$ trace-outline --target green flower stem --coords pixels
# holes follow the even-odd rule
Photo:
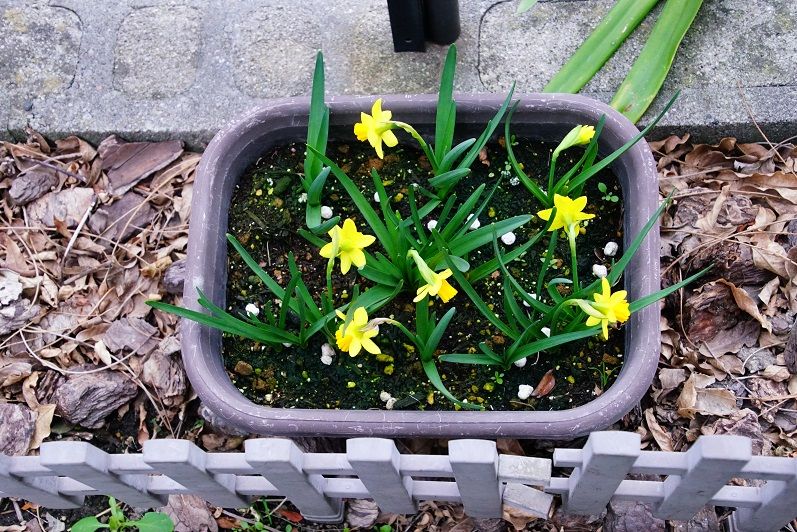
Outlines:
[[[427,157],[432,167],[434,175],[437,175],[438,171],[438,161],[426,142],[414,127],[404,122],[396,121],[390,121],[390,123],[410,134],[418,143]]]
[[[580,287],[578,275],[578,267],[576,247],[576,237],[578,229],[575,227],[569,227],[567,231],[571,258],[571,275],[575,291],[580,290]]]
[[[543,262],[538,277],[535,292],[536,299],[540,300],[544,283],[544,278],[550,265],[554,250],[558,240],[558,232],[554,231],[551,235],[549,245],[543,258]],[[555,209],[551,214],[551,220],[555,215]]]
[[[326,282],[327,290],[330,306],[334,308],[334,299],[332,283],[332,273],[334,265],[334,256],[328,260],[326,271]]]
[[[558,156],[556,152],[552,155],[551,162],[549,171],[547,193],[549,199],[550,201],[553,197],[555,168]]]

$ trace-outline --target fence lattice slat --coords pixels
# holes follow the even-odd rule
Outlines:
[[[732,478],[737,475],[752,456],[752,446],[749,438],[738,436],[703,436],[687,451],[688,469],[684,475],[670,475],[664,482],[664,499],[654,512],[655,516],[666,519],[688,520],[704,506]]]
[[[12,458],[0,454],[0,493],[23,498],[46,507],[61,509],[79,508],[83,503],[83,496],[68,496],[59,493],[59,478],[51,476],[43,478],[35,477],[29,480],[23,480],[10,474],[9,467]]]
[[[777,530],[787,525],[796,512],[795,507],[797,503],[797,460],[792,459],[791,468],[792,479],[788,481],[770,480],[761,490],[761,496],[762,504],[756,508],[745,508],[735,511],[734,520],[737,527],[742,530]]]
[[[565,498],[565,511],[576,514],[588,515],[602,512],[640,454],[640,437],[637,433],[615,432],[594,432],[590,436],[583,450],[583,461],[572,473],[568,482],[568,490]],[[554,462],[559,465],[558,455],[554,454]]]
[[[109,470],[111,455],[86,442],[71,441],[67,442],[47,442],[42,444],[40,450],[40,464],[59,475],[77,478],[82,483],[94,489],[103,494],[107,494],[132,506],[141,508],[156,507],[165,504],[165,498],[150,494],[147,490],[147,478],[137,475],[117,475]]]
[[[294,442],[286,439],[253,439],[245,442],[245,459],[257,472],[265,477],[284,494],[291,494],[291,500],[307,519],[322,522],[340,522],[343,510],[342,500],[338,499],[330,499],[324,493],[328,481],[325,477],[315,474],[307,474],[303,469],[304,454]]]
[[[467,514],[474,517],[487,518],[496,518],[502,516],[502,487],[498,477],[498,454],[495,442],[480,440],[470,440],[465,439],[449,441],[449,457],[462,502]]]
[[[145,463],[184,487],[189,487],[193,493],[216,505],[224,507],[246,507],[249,503],[247,499],[236,494],[236,479],[234,474],[212,474],[206,470],[207,453],[191,442],[186,440],[170,439],[159,439],[146,441],[143,447],[143,458]]]
[[[400,455],[395,443],[391,440],[376,438],[360,438],[347,440],[347,460],[374,500],[383,511],[395,513],[415,513],[417,506],[412,496],[413,490],[413,479],[409,476],[402,476],[400,472]]]

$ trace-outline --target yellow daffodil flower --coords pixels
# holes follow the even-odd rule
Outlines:
[[[445,304],[459,292],[446,280],[452,275],[451,269],[446,269],[438,273],[433,271],[414,249],[407,254],[414,259],[421,275],[426,284],[417,289],[417,294],[413,301],[418,302],[428,295],[431,296],[438,296]]]
[[[368,141],[375,150],[379,158],[383,158],[383,153],[382,142],[389,147],[393,147],[397,145],[398,141],[395,135],[391,130],[395,125],[391,120],[393,112],[381,109],[382,99],[380,98],[374,102],[370,115],[363,112],[361,114],[361,122],[354,124],[354,132],[358,140],[363,141]]]
[[[586,196],[579,197],[574,200],[566,196],[554,194],[554,204],[556,211],[554,219],[549,228],[549,231],[555,231],[563,227],[569,235],[576,236],[581,221],[587,220],[595,217],[595,215],[584,213],[583,210],[587,204],[587,200]],[[549,220],[553,209],[545,209],[537,213],[540,218],[545,221]]]
[[[588,144],[593,138],[595,133],[595,129],[593,126],[583,125],[578,125],[573,128],[563,139],[554,151],[552,157],[555,160],[562,151],[574,146]]]
[[[370,353],[375,354],[381,354],[379,347],[370,339],[377,335],[379,331],[378,325],[374,319],[369,323],[367,312],[364,307],[357,307],[347,325],[347,316],[336,310],[336,314],[343,322],[337,330],[335,335],[338,348],[353,357],[357,355],[363,348]]]
[[[608,339],[608,324],[622,323],[628,320],[630,316],[630,311],[629,304],[626,299],[628,293],[623,289],[612,294],[608,280],[604,277],[602,280],[602,292],[596,292],[594,295],[594,302],[582,301],[578,302],[579,306],[588,314],[586,325],[589,326],[601,325],[604,340]]]
[[[353,264],[359,269],[365,265],[366,259],[363,249],[369,246],[375,242],[375,237],[371,235],[366,235],[357,231],[356,226],[353,220],[349,218],[344,221],[342,228],[336,224],[328,233],[332,240],[321,248],[320,255],[326,259],[340,258],[341,264],[341,272],[345,275]]]

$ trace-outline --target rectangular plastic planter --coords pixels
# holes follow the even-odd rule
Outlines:
[[[245,398],[228,378],[221,355],[221,333],[184,319],[181,330],[183,360],[192,385],[206,406],[231,424],[254,434],[295,436],[472,437],[502,437],[570,439],[604,428],[623,417],[642,397],[653,379],[660,354],[659,305],[652,305],[633,315],[625,325],[625,358],[616,382],[606,392],[585,405],[563,411],[425,411],[288,409],[259,406]],[[304,98],[276,100],[222,129],[209,145],[202,158],[194,190],[190,228],[184,303],[198,311],[196,287],[200,287],[215,303],[224,306],[226,288],[228,211],[235,183],[258,156],[275,146],[305,138],[309,101]],[[513,131],[523,138],[558,141],[574,124],[594,124],[605,114],[606,122],[600,138],[601,153],[606,154],[622,145],[638,133],[634,125],[607,105],[585,97],[556,94],[533,94],[518,96],[521,102],[513,118]],[[625,208],[624,230],[626,247],[657,208],[658,186],[656,166],[648,146],[643,140],[630,149],[611,167],[621,183]],[[625,286],[632,301],[660,288],[658,227],[654,228],[625,272]],[[397,95],[384,97],[384,108],[392,110],[394,116],[429,134],[434,125],[436,95]],[[476,135],[498,109],[504,97],[495,95],[458,95],[458,132]],[[353,140],[352,125],[359,120],[360,111],[369,109],[375,97],[332,97],[330,101],[330,139]]]

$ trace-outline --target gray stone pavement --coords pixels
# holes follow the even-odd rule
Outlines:
[[[435,92],[445,48],[431,45],[426,53],[393,53],[385,0],[26,0],[0,0],[0,123],[6,124],[0,136],[19,136],[27,125],[51,136],[77,133],[94,142],[112,131],[130,139],[184,138],[197,147],[208,141],[223,123],[271,98],[308,94],[315,51],[322,48],[327,60],[327,94]],[[797,134],[797,4],[794,0],[705,0],[695,26],[687,37],[653,112],[677,89],[682,89],[682,96],[655,134],[690,132],[704,140],[730,135],[759,141],[744,102],[773,141]],[[459,40],[458,91],[503,93],[515,80],[521,93],[540,89],[611,5],[613,0],[544,0],[524,15],[514,15],[515,1],[460,0],[462,35]],[[585,89],[586,94],[608,101],[636,55],[652,25],[647,21]]]

